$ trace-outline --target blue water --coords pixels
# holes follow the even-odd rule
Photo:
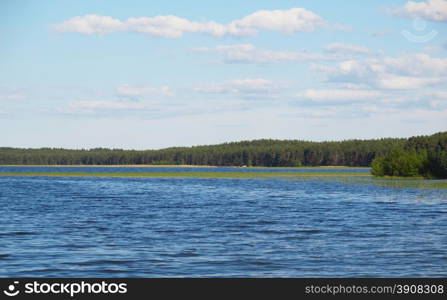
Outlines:
[[[346,184],[329,180],[241,179],[139,178],[0,177],[0,276],[27,277],[184,277],[327,277],[443,277],[447,276],[447,190],[425,189],[401,189],[359,184]]]

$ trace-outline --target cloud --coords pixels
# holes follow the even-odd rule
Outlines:
[[[258,11],[239,20],[234,21],[229,25],[238,28],[242,28],[248,30],[254,30],[261,29],[271,31],[276,31],[288,33],[305,32],[312,32],[317,28],[326,25],[325,21],[318,15],[310,11],[303,8],[294,8],[287,10],[264,10]]]
[[[219,45],[214,47],[203,47],[193,48],[192,51],[202,53],[217,53],[222,55],[224,62],[229,63],[281,63],[290,62],[313,61],[326,61],[347,59],[363,55],[382,55],[383,51],[374,51],[362,46],[358,46],[340,43],[333,43],[324,47],[325,53],[311,53],[304,50],[300,51],[278,51],[258,49],[254,45],[250,44]]]
[[[441,22],[447,22],[447,0],[428,0],[424,2],[418,2],[408,1],[403,7],[394,9],[390,9],[390,14],[398,16],[406,17],[411,18],[419,18],[430,21]]]
[[[343,55],[360,55],[373,54],[373,50],[372,52],[369,48],[362,46],[357,46],[348,44],[340,43],[333,43],[324,47],[324,50],[331,53],[335,53]]]
[[[116,99],[105,101],[101,99],[95,98],[87,100],[73,101],[68,104],[68,109],[62,112],[88,114],[97,114],[115,112],[144,112],[158,110],[167,102],[160,100],[163,98],[172,97],[176,94],[169,88],[165,87],[135,86],[127,84],[123,84],[116,87],[114,93],[107,96],[111,96],[114,95]],[[149,101],[128,101],[130,100],[151,100]],[[106,95],[95,95],[103,97]]]
[[[27,96],[25,92],[21,90],[16,88],[4,87],[0,87],[0,101],[3,100],[7,101],[12,100],[10,101],[17,100],[21,100],[26,98]]]
[[[185,33],[200,33],[209,34],[216,37],[220,37],[226,35],[231,35],[242,36],[255,33],[254,32],[236,28],[229,25],[226,26],[215,22],[194,22],[186,19],[171,15],[165,16],[130,18],[124,21],[119,20],[108,16],[92,15],[87,15],[83,16],[78,16],[74,17],[54,26],[57,31],[62,32],[74,32],[84,34],[108,34],[118,32],[134,32],[146,34],[154,36],[174,39],[179,38]]]
[[[432,85],[441,82],[446,79],[436,78],[423,78],[407,76],[385,75],[380,77],[375,80],[375,84],[378,88],[387,89],[406,90],[419,89],[429,85]]]
[[[415,54],[413,55],[404,56],[398,57],[388,57],[383,59],[383,63],[385,64],[387,68],[394,72],[398,73],[411,75],[416,76],[432,75],[433,76],[443,75],[447,75],[447,58],[434,58],[426,54]]]
[[[132,86],[127,84],[123,84],[116,88],[116,94],[121,97],[136,99],[138,98],[159,97],[171,97],[175,95],[173,91],[169,87],[165,87],[157,88],[145,86]]]
[[[266,96],[270,93],[285,87],[284,84],[269,80],[265,79],[257,78],[249,78],[245,79],[240,79],[228,80],[218,83],[212,83],[204,85],[194,88],[196,92],[216,94],[235,94],[248,96],[251,95],[261,95]]]
[[[147,104],[139,103],[120,102],[100,101],[76,101],[69,104],[69,108],[73,111],[82,111],[105,110],[139,110],[147,108]]]
[[[149,17],[132,17],[126,20],[119,20],[109,16],[93,15],[77,16],[54,25],[55,29],[60,32],[74,32],[84,34],[108,34],[116,32],[136,32],[164,38],[178,38],[182,37],[184,33],[198,33],[207,34],[215,37],[232,36],[240,36],[255,35],[259,30],[274,31],[289,34],[293,34],[299,32],[310,32],[322,27],[327,27],[327,23],[318,15],[304,8],[293,8],[286,10],[261,10],[237,20],[235,20],[227,24],[218,23],[214,21],[198,22],[192,21],[173,15]]]
[[[107,34],[124,30],[124,22],[121,21],[108,16],[90,15],[86,15],[84,16],[77,16],[63,22],[63,23],[55,25],[55,30],[62,32],[76,32],[84,34]]]
[[[434,93],[431,96],[435,98],[440,99],[447,100],[447,91],[438,91]]]
[[[425,54],[415,54],[398,57],[389,57],[347,60],[339,63],[334,66],[322,65],[313,65],[312,69],[325,73],[330,81],[341,82],[361,83],[366,84],[372,87],[384,89],[418,89],[430,85],[447,81],[447,58],[434,58]]]
[[[327,55],[315,53],[311,53],[304,51],[281,51],[261,50],[250,44],[237,44],[235,45],[222,45],[211,48],[204,47],[191,49],[196,52],[215,52],[223,55],[225,62],[230,63],[275,63],[299,61],[303,61],[332,60],[338,58],[334,55]]]
[[[319,90],[313,89],[309,89],[298,95],[301,98],[319,101],[336,100],[350,101],[361,100],[365,100],[377,98],[383,95],[381,92],[374,90],[360,90],[338,89],[325,89]]]

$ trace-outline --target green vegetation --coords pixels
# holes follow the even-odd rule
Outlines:
[[[209,146],[179,147],[156,150],[146,150],[142,151],[98,148],[87,150],[78,150],[47,148],[36,149],[0,148],[0,165],[173,165],[196,165],[266,167],[331,166],[365,167],[372,166],[372,174],[379,176],[418,176],[442,178],[447,178],[447,131],[429,136],[421,136],[403,139],[351,140],[336,142],[313,142],[294,140],[262,140],[228,143]]]
[[[376,158],[372,163],[372,168],[371,173],[376,176],[389,176],[412,177],[419,176],[423,175],[426,171],[427,161],[427,157],[426,153],[420,153],[405,151],[402,149],[397,148],[392,150],[389,154],[385,155],[386,156]]]
[[[376,176],[394,176],[409,177],[422,176],[426,178],[447,178],[447,133],[440,133],[429,137],[423,136],[410,138],[402,148],[396,148],[392,150],[386,155],[375,158],[372,163],[372,174]]]
[[[379,178],[371,176],[367,173],[349,172],[336,172],[338,168],[334,168],[334,172],[236,172],[141,172],[78,172],[26,172],[0,173],[0,176],[14,176],[18,177],[22,176],[31,177],[98,177],[121,178],[186,178],[209,179],[270,179],[274,178],[288,180],[293,180],[308,181],[306,180],[319,181],[338,182],[344,184],[376,185],[394,188],[442,189],[447,189],[447,180],[420,180],[423,178],[413,177],[385,177]]]
[[[0,165],[134,165],[142,165],[146,164],[157,165],[202,165],[225,166],[272,167],[321,166],[345,166],[368,167],[375,157],[388,153],[392,148],[404,145],[406,139],[382,139],[378,140],[352,140],[337,142],[318,142],[296,141],[262,140],[228,143],[211,146],[179,147],[159,150],[148,150],[142,151],[98,148],[87,150],[54,149],[50,148],[32,149],[0,148]]]
[[[345,176],[370,176],[370,174],[350,172],[310,172],[306,173],[302,172],[299,173],[295,172],[127,172],[123,173],[113,172],[20,172],[8,173],[0,173],[0,176],[28,176],[75,177],[111,177],[156,178],[171,178],[175,177],[180,178],[264,178],[287,177],[291,178],[294,177],[308,177]]]

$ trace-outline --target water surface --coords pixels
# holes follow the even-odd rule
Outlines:
[[[435,189],[395,188],[365,184],[351,184],[328,179],[227,179],[157,178],[49,177],[0,177],[0,276],[130,277],[181,277],[185,276],[210,277],[310,277],[314,276],[357,277],[397,277],[447,277],[447,190]],[[144,168],[145,173],[153,168]]]

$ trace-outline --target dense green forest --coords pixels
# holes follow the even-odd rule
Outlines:
[[[402,139],[383,139],[379,140],[354,140],[339,142],[321,142],[262,140],[228,143],[210,146],[180,147],[157,150],[148,150],[142,151],[98,148],[87,150],[72,150],[48,148],[34,149],[0,148],[0,164],[32,164],[65,165],[69,164],[92,165],[139,164],[207,165],[226,166],[256,166],[279,167],[308,166],[369,166],[371,162],[376,156],[386,154],[394,147],[403,146],[406,141]]]
[[[372,174],[378,176],[402,176],[406,177],[417,176],[421,176],[429,178],[447,178],[447,132],[437,134],[430,136],[422,136],[409,138],[403,147],[398,147],[394,148],[387,154],[379,156],[372,161]]]
[[[31,165],[91,165],[144,164],[198,165],[233,166],[255,166],[278,167],[311,166],[352,166],[365,167],[370,166],[373,160],[378,157],[382,157],[390,153],[392,149],[401,149],[419,151],[430,149],[434,156],[438,155],[436,150],[447,151],[447,132],[428,136],[415,137],[407,139],[392,138],[371,140],[350,140],[334,142],[314,142],[294,140],[261,140],[227,143],[218,145],[186,147],[177,147],[158,150],[146,150],[142,151],[98,148],[86,150],[75,150],[48,148],[34,149],[0,148],[0,164]]]

